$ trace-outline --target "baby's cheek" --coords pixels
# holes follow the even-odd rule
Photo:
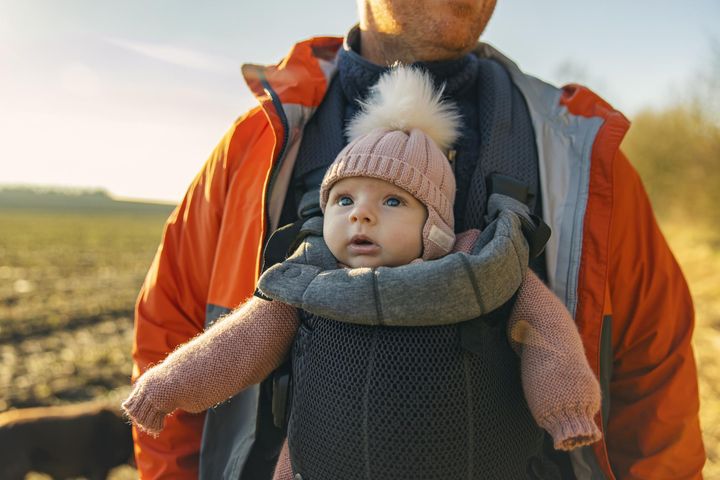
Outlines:
[[[423,248],[422,235],[418,235],[415,239],[414,246],[414,250],[415,254],[414,254],[413,258],[417,258],[422,256]]]
[[[343,262],[342,233],[339,228],[326,218],[323,227],[323,237],[329,249],[335,258]]]

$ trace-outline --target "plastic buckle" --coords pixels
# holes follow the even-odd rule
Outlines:
[[[289,420],[288,416],[292,399],[292,379],[290,362],[286,362],[274,372],[272,382],[272,408],[273,422],[276,427],[281,429],[285,432]]]
[[[530,259],[535,258],[542,253],[551,235],[551,228],[538,216],[529,212],[530,220],[521,215],[517,215],[520,219],[523,233],[528,243]],[[535,195],[527,185],[509,176],[495,173],[489,176],[488,181],[488,190],[489,194],[497,193],[511,197],[527,205],[531,202]]]
[[[529,251],[529,257],[532,259],[537,257],[543,252],[551,234],[551,229],[541,218],[534,214],[529,214],[532,222],[525,218],[520,216],[522,231],[528,243]]]

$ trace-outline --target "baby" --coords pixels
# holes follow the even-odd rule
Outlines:
[[[454,237],[452,207],[455,191],[454,175],[442,150],[454,142],[459,119],[451,108],[440,101],[440,94],[433,92],[431,80],[413,69],[396,68],[382,79],[361,115],[352,121],[349,131],[351,142],[338,156],[323,179],[319,198],[323,212],[321,240],[336,267],[356,269],[359,276],[379,267],[399,267],[411,265],[418,271],[451,252],[471,252],[480,232],[473,230]],[[271,281],[289,270],[282,264],[268,271],[259,284],[262,291],[275,301],[253,297],[235,311],[174,352],[139,378],[123,408],[140,429],[156,435],[162,428],[164,417],[177,409],[198,413],[261,381],[284,361],[297,333],[301,318],[295,306],[304,306],[288,295],[281,282]],[[593,419],[600,406],[599,387],[586,361],[579,336],[567,310],[532,272],[527,272],[519,289],[507,327],[510,344],[520,356],[525,397],[536,422],[551,434],[556,448],[566,450],[598,441],[600,433]],[[293,478],[287,443],[282,450],[274,478]],[[289,259],[308,258],[325,250],[304,245]],[[505,211],[503,218],[518,234],[520,222],[506,220],[516,214]],[[304,281],[302,276],[289,280],[291,285]],[[394,325],[392,317],[384,324]]]

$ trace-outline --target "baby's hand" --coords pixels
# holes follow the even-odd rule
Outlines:
[[[153,368],[144,373],[135,383],[131,393],[121,406],[126,416],[141,430],[153,436],[157,436],[162,430],[164,426],[164,419],[167,414],[171,413],[157,406],[158,402],[158,396],[162,398],[162,391],[158,383],[154,374],[157,369]]]

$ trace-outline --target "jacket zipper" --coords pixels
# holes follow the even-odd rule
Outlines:
[[[278,96],[266,79],[263,72],[261,82],[266,93],[270,95],[274,107],[281,121],[284,131],[280,151],[271,168],[270,179],[267,184],[264,202],[265,208],[265,229],[263,237],[264,239],[263,244],[266,243],[270,235],[270,224],[269,203],[272,191],[282,164],[285,158],[289,136],[289,124],[280,100]]]

